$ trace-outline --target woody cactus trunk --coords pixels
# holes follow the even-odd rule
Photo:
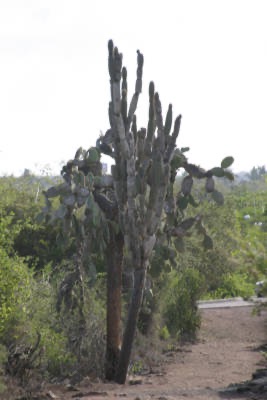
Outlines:
[[[134,275],[134,285],[116,373],[115,380],[119,383],[125,382],[140,309],[141,305],[149,260],[156,241],[156,234],[160,224],[170,178],[170,165],[175,148],[180,126],[181,115],[175,121],[172,133],[172,106],[169,105],[165,123],[163,121],[161,105],[158,93],[155,93],[153,81],[149,86],[149,118],[147,128],[137,129],[135,113],[142,88],[143,55],[137,50],[137,75],[134,94],[128,107],[127,92],[127,73],[126,68],[122,66],[122,55],[114,45],[112,41],[108,41],[109,57],[108,61],[111,87],[111,101],[109,105],[109,116],[111,128],[103,138],[102,146],[112,142],[112,153],[115,163],[112,167],[112,174],[114,182],[114,188],[118,206],[120,228],[124,238],[123,258],[124,268],[133,269]]]

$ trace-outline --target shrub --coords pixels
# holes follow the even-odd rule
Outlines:
[[[4,374],[4,364],[6,363],[7,359],[7,352],[5,347],[0,344],[0,394],[4,392],[6,388],[4,381],[3,381],[2,377]]]
[[[73,364],[76,360],[76,357],[68,349],[68,339],[64,328],[59,320],[55,305],[56,301],[55,289],[50,281],[49,275],[44,274],[40,277],[35,279],[32,289],[32,295],[30,300],[28,303],[28,337],[30,342],[34,342],[33,341],[37,331],[40,335],[40,365],[41,369],[45,370],[48,376],[62,376],[66,375]]]
[[[159,335],[160,339],[164,340],[168,340],[170,338],[170,334],[166,325],[164,325],[161,329]]]
[[[72,373],[82,376],[93,374],[97,376],[102,376],[104,371],[105,355],[105,341],[106,331],[105,304],[101,295],[99,295],[95,289],[89,289],[88,287],[84,287],[84,304],[80,308],[80,304],[76,304],[71,310],[66,307],[63,307],[58,315],[60,324],[63,328],[65,335],[68,339],[67,344],[67,349],[75,357],[76,361],[72,366]]]
[[[164,295],[162,307],[162,314],[164,322],[168,331],[172,337],[176,337],[178,339],[191,339],[195,338],[197,330],[200,326],[200,315],[197,307],[196,302],[199,299],[202,292],[202,286],[203,282],[198,271],[194,269],[187,269],[180,273],[173,271],[170,273],[163,291]]]
[[[237,273],[229,273],[224,275],[220,287],[214,291],[210,292],[206,298],[224,298],[239,297],[248,298],[255,294],[254,289],[254,284],[249,282],[246,275],[241,273],[235,272]]]
[[[7,369],[10,374],[19,377],[24,382],[29,370],[37,366],[47,371],[51,374],[56,375],[62,374],[68,365],[73,362],[74,358],[71,353],[67,351],[67,338],[59,324],[55,309],[55,299],[54,290],[50,283],[44,278],[38,279],[34,279],[32,273],[27,266],[24,260],[18,257],[9,257],[3,249],[0,249],[0,340],[8,348],[7,365]]]
[[[26,304],[31,295],[31,288],[33,280],[32,274],[31,274],[23,260],[15,256],[10,258],[4,250],[0,248],[0,338],[3,342],[8,344],[10,339],[16,334],[17,326],[18,322],[24,320],[27,314]]]

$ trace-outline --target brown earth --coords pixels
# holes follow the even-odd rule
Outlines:
[[[183,399],[197,400],[240,399],[254,399],[265,398],[247,393],[233,394],[222,394],[221,390],[229,385],[243,382],[250,379],[254,371],[267,366],[266,359],[258,349],[267,342],[267,311],[263,311],[260,316],[252,315],[252,307],[229,308],[202,310],[202,325],[196,343],[180,347],[164,355],[165,362],[161,361],[160,370],[157,366],[157,373],[152,373],[139,377],[129,378],[125,385],[97,382],[93,382],[88,378],[74,388],[53,385],[44,389],[43,393],[46,397],[35,397],[39,399],[78,400],[88,400],[103,399],[112,400],[120,398],[142,400],[156,399],[160,400]]]

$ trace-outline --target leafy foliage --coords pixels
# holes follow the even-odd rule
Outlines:
[[[27,176],[18,178],[8,177],[4,177],[0,178],[0,210],[1,215],[0,224],[0,241],[1,247],[6,249],[7,253],[11,256],[15,254],[27,258],[27,262],[35,268],[42,269],[45,265],[51,261],[55,263],[61,261],[64,255],[68,257],[72,252],[71,248],[62,247],[59,243],[57,239],[59,232],[58,226],[49,226],[37,223],[37,216],[40,212],[44,204],[42,196],[38,196],[42,186],[46,187],[59,180],[58,179],[46,178],[41,182],[36,178]]]
[[[0,201],[1,210],[0,233],[0,340],[7,355],[5,359],[5,369],[11,374],[20,379],[21,383],[25,384],[33,368],[37,371],[44,368],[47,372],[47,377],[52,376],[65,375],[72,372],[75,364],[77,369],[77,362],[79,355],[74,347],[70,346],[71,340],[69,331],[58,317],[56,310],[56,288],[59,277],[57,272],[60,268],[59,258],[62,264],[63,255],[74,254],[65,247],[60,247],[56,241],[58,226],[53,227],[43,224],[36,224],[35,217],[41,210],[43,203],[36,203],[36,197],[31,195],[31,190],[22,178],[2,178],[0,182],[0,190],[4,194]],[[104,310],[101,305],[99,313],[100,321],[95,327],[92,306],[90,312],[91,317],[88,322],[87,336],[90,340],[90,348],[96,350],[87,350],[92,356],[90,367],[96,369],[103,368],[103,362],[99,368],[100,344],[96,348],[95,344],[100,342],[100,324],[104,330],[103,323],[104,319],[103,314]],[[67,320],[78,328],[77,321],[74,317]],[[46,260],[50,260],[50,264],[45,264]]]
[[[27,314],[26,305],[31,295],[31,290],[32,276],[24,262],[20,259],[18,257],[10,258],[4,250],[0,248],[0,337],[2,341],[7,341],[9,338],[10,331],[16,324],[17,320],[25,318]]]
[[[0,394],[4,392],[6,390],[6,386],[3,379],[2,380],[4,373],[5,369],[4,366],[7,360],[7,355],[6,348],[2,345],[0,343]]]
[[[196,305],[196,302],[202,294],[203,288],[203,281],[198,271],[191,268],[183,271],[183,273],[178,273],[174,271],[167,276],[166,284],[163,291],[163,297],[162,312],[163,320],[170,334],[178,339],[194,339],[197,331],[200,325],[200,315]]]

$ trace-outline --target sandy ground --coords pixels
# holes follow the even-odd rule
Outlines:
[[[32,398],[38,400],[48,399],[69,400],[89,400],[104,399],[111,400],[123,398],[131,400],[161,400],[184,399],[197,400],[240,399],[257,399],[257,397],[251,397],[247,394],[236,396],[222,394],[220,390],[231,384],[243,382],[250,379],[253,372],[262,367],[267,366],[266,360],[258,348],[267,342],[267,310],[256,316],[252,316],[253,307],[236,307],[234,308],[226,308],[201,310],[202,316],[202,324],[196,344],[179,347],[175,351],[167,353],[164,358],[156,373],[135,377],[135,384],[130,384],[130,380],[124,385],[89,381],[91,379],[86,379],[72,391],[66,387],[53,385],[45,388],[40,395]]]

